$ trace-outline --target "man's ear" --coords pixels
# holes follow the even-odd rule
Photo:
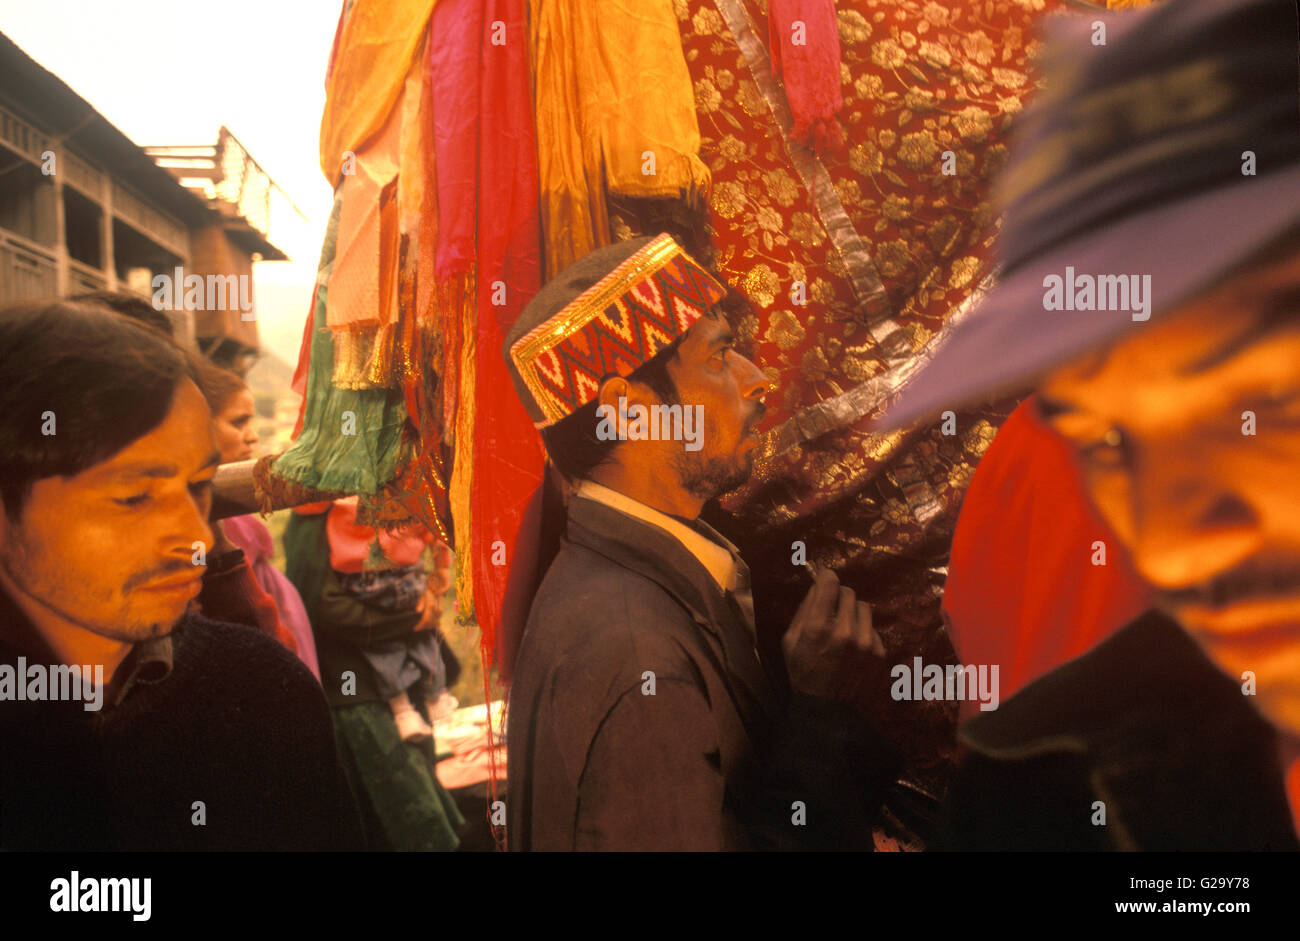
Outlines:
[[[620,398],[631,399],[631,386],[626,378],[615,375],[606,378],[602,383],[598,392],[597,399],[600,404],[609,406],[617,411]]]

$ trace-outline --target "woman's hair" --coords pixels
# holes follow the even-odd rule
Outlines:
[[[215,419],[235,395],[247,389],[246,381],[236,374],[221,368],[196,355],[191,357],[194,364],[198,384]]]

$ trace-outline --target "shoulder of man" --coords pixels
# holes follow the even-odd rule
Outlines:
[[[950,848],[1051,849],[1233,850],[1294,848],[1274,731],[1230,679],[1210,663],[1177,623],[1153,610],[1084,655],[1061,666],[963,727],[960,738],[970,752],[949,792],[944,844]]]
[[[257,844],[280,850],[346,850],[362,848],[363,842],[355,801],[341,766],[330,710],[319,683],[304,664],[276,640],[251,627],[190,615],[174,631],[174,668],[182,682],[196,682],[203,706],[219,711],[226,733],[221,739],[238,745],[239,755],[211,756],[255,774],[268,816]]]
[[[692,613],[667,589],[642,573],[635,572],[585,547],[566,543],[547,573],[532,604],[519,669],[544,669],[571,685],[617,685],[620,693],[642,682],[642,674],[647,670],[681,679],[694,679],[698,668],[695,664],[702,649]]]
[[[216,620],[197,614],[185,616],[173,633],[173,659],[176,666],[200,660],[204,686],[211,693],[221,690],[228,695],[243,692],[253,695],[267,694],[281,703],[287,694],[298,692],[306,694],[319,693],[319,684],[298,657],[263,631],[246,625]]]

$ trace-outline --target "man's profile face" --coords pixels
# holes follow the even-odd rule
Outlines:
[[[676,442],[671,458],[684,488],[695,497],[708,499],[730,491],[744,483],[752,472],[754,456],[760,444],[756,428],[766,412],[761,397],[769,390],[769,380],[753,362],[735,351],[735,335],[723,316],[717,314],[700,319],[684,336],[676,358],[667,366],[683,408],[702,405],[703,431],[699,451],[689,451]]]
[[[1088,355],[1052,373],[1040,387],[1041,408],[1079,455],[1090,497],[1128,549],[1139,572],[1156,589],[1158,604],[1179,621],[1221,671],[1240,684],[1247,670],[1256,678],[1258,708],[1277,726],[1300,736],[1300,253],[1233,276],[1203,296],[1100,353]]]
[[[193,563],[195,541],[209,548],[212,536],[207,520],[211,501],[211,480],[220,457],[215,450],[210,413],[198,388],[186,378],[178,385],[169,414],[159,426],[106,461],[70,478],[52,477],[37,481],[18,521],[0,520],[0,561],[8,581],[30,599],[72,623],[101,636],[132,643],[169,633],[199,589],[204,568]]]

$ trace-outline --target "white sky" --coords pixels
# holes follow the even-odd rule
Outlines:
[[[56,75],[138,145],[214,144],[224,123],[310,220],[306,223],[278,197],[273,196],[270,238],[292,261],[255,264],[254,288],[263,345],[295,364],[331,199],[331,189],[319,168],[317,142],[324,97],[324,74],[341,3],[329,0],[0,0],[0,30],[37,62]]]

